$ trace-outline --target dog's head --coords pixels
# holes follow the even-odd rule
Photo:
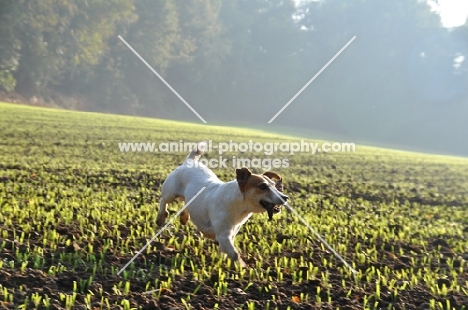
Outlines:
[[[274,172],[269,171],[262,174],[263,175],[253,174],[248,168],[244,167],[236,169],[236,176],[240,191],[243,193],[244,197],[253,208],[255,213],[267,211],[271,221],[273,214],[281,212],[281,206],[285,203],[289,196],[283,194],[283,184],[281,176]]]

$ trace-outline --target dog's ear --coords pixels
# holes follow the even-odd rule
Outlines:
[[[274,172],[270,171],[267,171],[262,174],[273,180],[274,179],[279,180],[277,181],[282,180],[281,176],[278,174]]]
[[[243,193],[245,190],[246,185],[248,180],[252,173],[251,172],[248,168],[244,167],[242,168],[237,168],[236,171],[236,178],[241,192]]]
[[[284,187],[283,184],[282,179],[280,175],[276,173],[271,171],[268,171],[263,173],[263,175],[264,175],[271,179],[275,181],[275,186],[278,191],[283,192]]]

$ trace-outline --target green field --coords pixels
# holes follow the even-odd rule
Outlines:
[[[120,276],[116,274],[159,229],[155,224],[161,185],[168,173],[184,161],[187,153],[120,152],[118,142],[220,141],[293,142],[300,138],[252,130],[152,119],[46,109],[0,103],[0,307],[11,309],[236,309],[468,309],[468,159],[430,155],[358,146],[355,153],[290,154],[279,152],[270,157],[289,158],[289,168],[272,169],[282,174],[291,206],[359,272],[354,276],[292,213],[282,212],[269,222],[266,214],[254,216],[242,227],[236,239],[236,244],[249,267],[243,269],[218,253],[216,244],[199,236],[192,224],[183,227],[177,219]],[[212,169],[224,181],[235,179],[234,169]],[[224,156],[258,157],[263,154],[230,152]],[[203,155],[207,159],[219,157],[215,151]],[[172,215],[180,208],[180,204],[171,206]]]

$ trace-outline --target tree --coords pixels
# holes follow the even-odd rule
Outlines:
[[[239,119],[243,122],[266,122],[273,116],[274,110],[279,109],[298,89],[304,81],[298,79],[299,61],[301,42],[304,38],[298,26],[294,23],[293,16],[296,10],[294,1],[253,1],[237,0],[223,2],[220,18],[225,28],[225,36],[231,43],[231,53],[223,67],[224,78],[220,82],[219,88],[223,92],[218,94],[219,112],[220,117],[228,120]]]
[[[407,69],[408,59],[415,42],[423,39],[441,26],[436,15],[425,2],[414,0],[410,1],[402,0],[393,1],[387,0],[362,0],[354,1],[326,0],[307,3],[301,10],[303,14],[300,23],[307,34],[307,41],[304,45],[303,69],[300,74],[308,78],[314,74],[354,36],[358,37],[320,76],[295,103],[296,113],[292,109],[286,110],[283,119],[295,117],[297,123],[308,127],[325,130],[360,138],[364,140],[374,138],[378,135],[383,139],[392,137],[398,130],[398,125],[408,121],[408,108],[413,104],[408,86]],[[299,112],[305,110],[320,111],[309,115]]]
[[[37,1],[18,0],[12,3],[7,1],[5,13],[7,24],[1,34],[0,40],[13,43],[10,47],[0,50],[2,59],[10,59],[8,69],[16,81],[15,90],[24,94],[46,95],[55,86],[63,86],[65,80],[71,80],[77,72],[89,70],[99,62],[106,49],[105,42],[114,31],[117,24],[132,18],[133,1],[119,0],[108,1],[100,0],[83,0],[77,1],[67,0],[55,1],[51,0]]]

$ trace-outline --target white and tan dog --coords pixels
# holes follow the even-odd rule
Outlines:
[[[157,218],[157,224],[162,227],[168,215],[167,204],[176,201],[190,201],[202,188],[206,187],[187,207],[180,215],[181,223],[185,225],[190,218],[205,237],[218,241],[220,251],[225,253],[233,260],[239,262],[242,266],[246,266],[234,245],[234,239],[240,228],[253,213],[261,213],[267,211],[270,221],[274,213],[278,213],[288,197],[282,193],[283,188],[281,177],[276,173],[268,171],[261,175],[254,174],[247,168],[236,168],[236,180],[228,182],[223,182],[208,168],[198,161],[206,146],[203,142],[193,149],[183,164],[170,173],[162,185],[161,194],[160,209]]]

